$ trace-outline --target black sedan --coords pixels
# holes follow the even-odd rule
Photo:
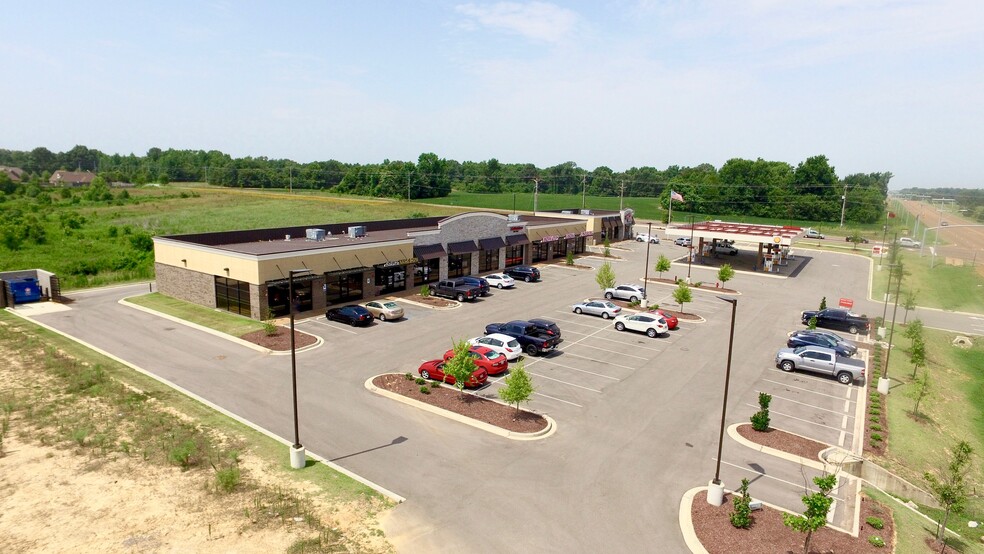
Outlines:
[[[330,321],[335,321],[348,324],[354,326],[367,326],[375,319],[366,307],[355,305],[330,308],[326,313],[326,318]]]
[[[834,349],[839,357],[851,357],[856,350],[853,351],[849,346],[824,335],[812,333],[805,331],[800,331],[791,334],[787,342],[787,347],[792,348],[796,348],[802,346],[819,346]]]

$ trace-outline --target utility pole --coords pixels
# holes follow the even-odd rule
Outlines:
[[[624,188],[625,188],[624,181],[620,181],[620,212],[623,208],[623,204]]]
[[[292,194],[292,167],[290,166],[288,167],[289,175],[289,193]]]
[[[846,207],[846,197],[848,185],[845,182],[844,188],[844,192],[842,196],[842,209],[840,221],[840,227],[844,226],[845,213]]]
[[[582,202],[581,209],[584,210],[585,208],[585,204],[586,182],[586,175],[582,175]]]
[[[537,175],[534,179],[535,186],[534,193],[533,211],[533,215],[536,215],[538,198],[538,188],[539,178]]]
[[[411,185],[412,171],[408,172],[408,178],[407,183],[408,189],[407,196],[408,202],[411,202]]]

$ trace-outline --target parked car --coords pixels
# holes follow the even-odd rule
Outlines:
[[[457,285],[470,285],[478,287],[480,296],[488,296],[490,289],[490,283],[485,278],[470,276],[464,276],[453,279]]]
[[[400,305],[392,301],[381,302],[383,301],[370,301],[362,304],[373,316],[381,321],[396,320],[400,319],[404,317],[404,310]]]
[[[503,273],[494,273],[485,276],[485,278],[488,282],[490,286],[494,286],[499,289],[515,287],[515,280],[511,277]]]
[[[857,242],[863,244],[867,244],[870,242],[869,239],[862,237],[856,237],[859,238]],[[850,236],[845,237],[845,242],[855,242],[851,239],[854,237]]]
[[[652,244],[659,244],[660,240],[658,236],[654,235],[650,235],[646,233],[640,233],[636,235],[635,240],[638,242],[648,242]]]
[[[898,245],[905,247],[920,247],[921,243],[908,237],[902,237],[898,239]]]
[[[508,368],[508,361],[505,355],[485,346],[471,346],[469,349],[469,354],[477,366],[485,370],[488,375],[496,375],[505,372]],[[455,356],[454,350],[450,349],[443,355],[445,363]]]
[[[801,313],[801,321],[804,325],[808,325],[811,318],[816,318],[816,327],[846,331],[853,334],[862,333],[868,333],[870,328],[870,323],[867,318],[842,309],[833,309],[829,308],[821,311],[805,311]]]
[[[946,221],[942,221],[940,225],[944,227],[947,226],[949,226],[949,223]]]
[[[835,350],[838,356],[849,357],[854,353],[851,349],[826,336],[805,331],[800,331],[791,334],[788,339],[786,346],[790,348],[797,348],[801,346],[817,346],[829,348]]]
[[[725,254],[735,256],[739,253],[738,249],[733,246],[725,244],[717,243],[714,248],[714,254]]]
[[[526,282],[534,282],[540,280],[540,272],[536,267],[521,265],[504,269],[504,273],[516,280],[522,280]]]
[[[622,311],[620,307],[609,301],[602,301],[598,300],[592,301],[586,300],[586,301],[574,304],[572,307],[572,311],[577,314],[586,314],[600,316],[605,319],[608,319],[616,316]]]
[[[654,338],[661,334],[668,332],[668,326],[665,320],[661,317],[654,314],[643,313],[632,315],[627,315],[623,314],[616,317],[614,325],[616,330],[621,331],[629,330],[639,332],[646,333],[650,338]]]
[[[521,346],[515,338],[502,334],[493,334],[485,336],[472,338],[467,341],[472,345],[483,346],[492,349],[504,355],[508,361],[512,361],[521,356],[523,351]]]
[[[454,280],[443,280],[429,286],[430,295],[456,299],[459,303],[468,300],[473,300],[481,295],[481,291],[480,287],[463,283],[459,283]]]
[[[326,311],[326,318],[330,321],[334,321],[348,324],[354,326],[366,326],[372,323],[374,318],[370,311],[363,306],[354,305],[331,308]]]
[[[453,385],[456,383],[455,378],[444,373],[444,360],[437,359],[426,361],[418,367],[418,372],[422,378],[440,381]],[[484,368],[477,367],[469,380],[465,383],[465,387],[476,388],[485,384],[489,376]]]
[[[680,246],[691,246],[691,238],[689,237],[678,237],[678,238],[674,240],[674,244]]]
[[[793,334],[809,333],[826,336],[836,342],[845,346],[850,352],[850,357],[857,353],[858,346],[855,342],[848,340],[833,332],[821,329],[814,329],[812,330],[799,330],[794,332]]]
[[[663,310],[659,309],[655,309],[653,310],[649,310],[649,313],[661,316],[666,322],[669,330],[673,330],[677,328],[679,323],[679,319],[675,316]]]
[[[561,331],[558,325],[553,321],[542,319],[530,319],[529,322],[533,324],[539,329],[546,332],[549,335],[556,337],[560,339],[561,335]],[[558,343],[563,342],[563,340],[559,340]]]
[[[785,348],[778,350],[775,360],[776,367],[788,372],[798,369],[833,376],[842,384],[850,384],[857,380],[865,378],[865,365],[863,361],[848,358],[838,357],[833,349],[814,346],[803,346],[795,349]]]
[[[632,302],[637,302],[646,297],[643,287],[631,284],[622,284],[611,288],[605,289],[604,295],[606,299],[610,300],[615,298]]]
[[[516,320],[504,323],[491,323],[486,326],[485,331],[487,335],[502,334],[515,338],[522,347],[524,352],[528,355],[546,354],[555,349],[562,340],[559,336],[539,327],[530,321]]]
[[[825,239],[825,235],[814,229],[807,228],[804,234],[804,238],[813,239]]]

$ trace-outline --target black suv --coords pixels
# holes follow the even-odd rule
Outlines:
[[[821,311],[804,311],[801,315],[801,320],[804,325],[808,325],[811,318],[816,318],[816,327],[845,331],[854,334],[865,334],[869,333],[870,323],[866,316],[859,316],[843,309],[826,309]]]
[[[488,296],[490,289],[490,285],[486,279],[478,277],[465,276],[453,279],[456,285],[469,285],[477,287],[480,289],[480,296]]]
[[[540,280],[540,273],[538,269],[534,267],[523,265],[506,268],[503,272],[511,277],[518,280],[522,280],[526,282],[534,282]]]

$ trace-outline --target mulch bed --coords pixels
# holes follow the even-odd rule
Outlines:
[[[750,422],[737,427],[738,434],[751,442],[809,459],[819,461],[819,453],[830,446],[826,444],[811,440],[800,436],[776,429],[771,428],[763,432],[754,430]]]
[[[418,289],[413,291],[404,291],[390,295],[399,298],[405,298],[406,300],[422,304],[433,307],[440,308],[455,306],[457,302],[446,298],[434,296],[421,296]]]
[[[692,288],[698,288],[702,290],[711,290],[723,293],[736,293],[739,291],[736,290],[718,286],[705,284],[702,283],[700,287],[696,287],[696,281],[689,285]],[[651,278],[648,279],[649,282],[656,282],[673,285],[677,285],[677,281],[673,279],[663,278]]]
[[[541,415],[507,406],[472,394],[458,392],[458,390],[435,382],[428,383],[430,394],[420,393],[421,385],[416,384],[415,379],[408,379],[402,374],[384,374],[373,379],[373,384],[382,389],[440,408],[511,431],[521,433],[533,433],[545,429],[549,423]]]
[[[691,514],[696,535],[709,554],[725,554],[798,553],[803,551],[805,535],[785,526],[782,521],[782,512],[769,507],[752,512],[753,523],[749,529],[738,529],[732,525],[729,518],[733,508],[733,495],[727,494],[721,506],[711,506],[706,499],[706,492],[702,491],[696,494],[691,505]],[[862,494],[860,509],[860,529],[858,538],[828,527],[821,528],[812,534],[810,552],[815,554],[842,553],[874,554],[894,551],[894,523],[890,510]],[[865,523],[868,517],[879,517],[884,523],[883,529],[878,530]],[[868,539],[875,535],[885,541],[885,546],[880,548],[871,544]]]
[[[265,330],[260,330],[245,334],[240,337],[241,339],[275,351],[290,351],[290,332],[288,328],[278,326],[276,335],[268,335]],[[297,349],[312,345],[317,341],[317,337],[300,332],[295,329],[294,333],[295,347]]]

